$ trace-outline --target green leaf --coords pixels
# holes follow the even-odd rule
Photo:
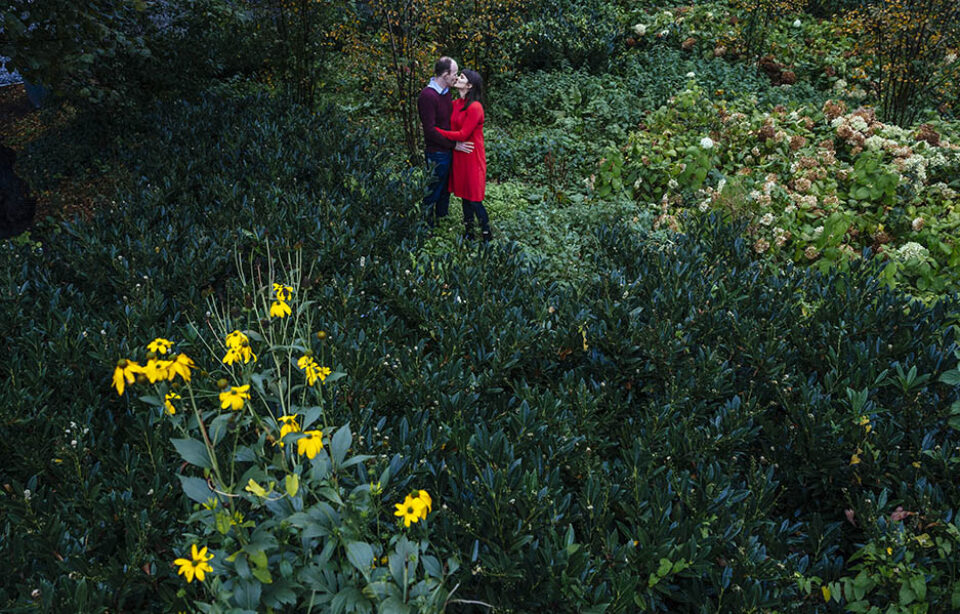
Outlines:
[[[395,597],[391,596],[379,604],[378,614],[408,614],[411,612],[410,607]]]
[[[671,569],[672,571],[673,563],[669,559],[665,558],[661,558],[658,565],[657,574],[658,576],[663,577],[670,573]]]
[[[915,575],[910,578],[910,585],[916,596],[916,599],[921,602],[925,599],[927,590],[924,576],[920,575]]]
[[[248,580],[241,580],[236,583],[233,597],[238,606],[251,610],[258,611],[261,591],[262,590],[260,582],[256,582]]]
[[[331,438],[330,446],[331,458],[334,467],[339,467],[345,457],[352,442],[352,434],[349,427],[349,422],[338,429]]]
[[[960,385],[960,369],[954,369],[954,370],[943,372],[940,377],[938,381],[946,384],[952,386],[956,386]]]
[[[349,562],[358,570],[366,576],[369,572],[373,563],[374,555],[372,548],[368,543],[356,541],[346,543],[346,552]]]
[[[216,499],[216,495],[209,487],[205,479],[178,475],[183,490],[187,497],[196,502],[200,503],[204,503],[211,499]]]
[[[904,580],[902,584],[901,588],[899,592],[899,601],[900,605],[908,605],[914,601],[916,597],[914,592],[909,585],[909,580]]]
[[[294,497],[297,493],[299,489],[299,476],[295,474],[290,474],[285,477],[285,486],[286,492],[289,496]]]
[[[192,439],[171,439],[172,443],[182,458],[187,462],[193,465],[204,468],[212,468],[212,464],[206,447],[202,442]]]

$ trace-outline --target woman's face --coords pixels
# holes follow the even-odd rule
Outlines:
[[[465,91],[472,88],[472,84],[470,84],[465,75],[464,76],[461,72],[458,76],[454,87],[459,90]]]

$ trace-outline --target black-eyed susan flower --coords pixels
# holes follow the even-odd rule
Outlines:
[[[219,393],[219,397],[222,409],[231,409],[235,411],[243,408],[245,399],[249,401],[250,397],[249,390],[250,385],[243,385],[226,389]]]
[[[162,337],[158,337],[146,345],[147,349],[158,354],[166,354],[173,346],[173,342],[168,339],[163,339]]]
[[[277,419],[281,425],[279,437],[276,443],[282,447],[284,446],[283,438],[288,434],[302,432],[298,423],[298,415],[294,414],[295,415],[282,416]]]
[[[178,575],[184,575],[189,584],[195,577],[200,582],[204,581],[205,573],[212,573],[213,569],[207,562],[213,558],[213,554],[208,554],[206,546],[199,550],[195,543],[191,547],[191,559],[180,558],[175,560],[174,564],[179,566]]]
[[[416,493],[416,497],[423,503],[422,518],[425,519],[427,514],[432,510],[432,499],[428,493],[424,490],[418,490]]]
[[[257,357],[250,345],[248,337],[238,329],[228,334],[225,341],[228,350],[222,361],[224,364],[231,365],[237,362],[241,361],[245,364],[252,360],[256,363]]]
[[[172,401],[181,399],[181,395],[180,395],[175,392],[171,391],[166,393],[165,397],[165,401],[164,405],[166,410],[169,415],[176,415],[176,409]]]
[[[171,362],[167,371],[167,379],[172,380],[178,375],[185,381],[189,382],[191,379],[191,369],[196,367],[195,363],[186,355],[181,353]]]
[[[226,346],[229,348],[235,348],[239,347],[245,343],[249,343],[249,338],[242,332],[238,330],[235,330],[228,334],[225,339]]]
[[[283,302],[288,300],[292,295],[293,291],[292,287],[277,283],[273,283],[273,287],[275,294],[277,300]]]
[[[312,357],[304,355],[298,360],[297,364],[300,369],[304,371],[309,386],[313,386],[318,380],[322,383],[332,372],[330,368],[326,367],[321,367]]]
[[[151,357],[143,367],[141,372],[146,376],[150,383],[154,383],[158,381],[162,381],[168,379],[169,369],[173,362],[170,360],[162,360]]]
[[[409,527],[411,523],[416,523],[425,517],[425,503],[418,497],[414,497],[408,494],[402,503],[395,504],[396,510],[394,514],[402,519],[405,527]]]
[[[302,456],[306,455],[309,459],[313,459],[323,447],[322,440],[323,433],[319,430],[304,431],[304,436],[297,440],[297,449],[298,455]]]
[[[290,306],[285,301],[279,300],[272,303],[268,314],[272,317],[283,318],[292,313]]]
[[[122,395],[125,388],[125,384],[133,384],[138,373],[143,373],[143,368],[136,362],[125,359],[120,359],[117,363],[113,376],[112,381],[113,386],[117,389],[118,395]]]

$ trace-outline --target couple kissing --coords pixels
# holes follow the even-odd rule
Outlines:
[[[483,134],[484,112],[484,92],[483,81],[479,73],[471,70],[460,70],[455,60],[445,56],[435,62],[434,75],[420,93],[418,100],[418,109],[424,134],[426,159],[432,170],[431,180],[424,205],[429,224],[434,227],[440,219],[448,214],[450,193],[462,199],[465,238],[472,241],[475,216],[480,226],[483,242],[489,242],[492,238],[487,211],[483,206],[486,178],[486,161]],[[451,89],[456,89],[459,95],[457,100],[452,99]]]

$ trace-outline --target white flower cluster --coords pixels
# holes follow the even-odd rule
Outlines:
[[[857,115],[849,118],[849,124],[851,127],[859,132],[864,132],[868,129],[868,125],[866,121],[863,117]]]
[[[915,242],[908,242],[895,251],[899,258],[905,261],[923,261],[928,257],[929,251],[923,246]]]
[[[644,36],[647,31],[647,25],[639,23],[634,26],[633,30],[636,35],[640,36]]]

